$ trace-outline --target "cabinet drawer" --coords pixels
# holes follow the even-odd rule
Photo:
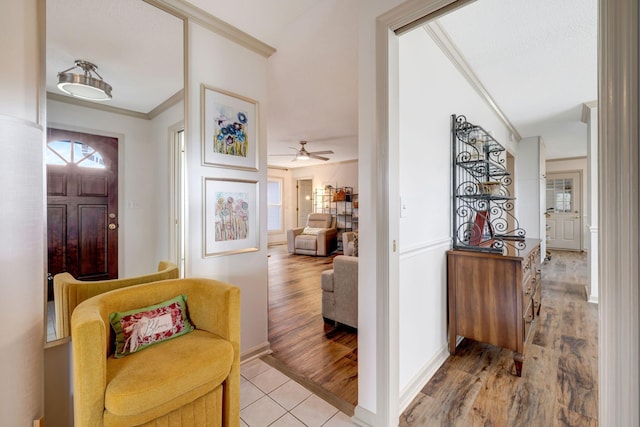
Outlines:
[[[522,289],[523,295],[522,302],[523,308],[529,305],[531,301],[536,290],[536,275],[528,277],[524,283]]]
[[[530,256],[531,260],[531,264],[535,271],[535,267],[539,267],[540,265],[540,246],[538,246],[533,249],[532,250]]]
[[[541,302],[541,293],[542,287],[540,282],[538,281],[533,297],[533,308],[535,316],[539,316],[540,312]]]
[[[524,335],[523,333],[524,343],[529,342],[530,338],[530,333],[532,336],[535,329],[534,325],[535,319],[534,306],[533,301],[530,299],[528,299],[529,304],[523,312],[523,323]]]
[[[531,258],[530,256],[525,258],[522,261],[522,276],[524,280],[530,275],[532,270],[532,265]]]

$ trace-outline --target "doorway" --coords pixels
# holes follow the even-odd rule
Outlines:
[[[573,172],[549,173],[546,179],[546,220],[548,233],[547,246],[552,249],[571,250],[582,251],[582,206],[581,202],[582,188],[582,177],[579,171]]]
[[[52,280],[53,275],[66,271],[81,280],[100,280],[118,278],[118,142],[116,138],[49,128],[47,132],[47,222],[49,299],[53,299]]]
[[[313,211],[312,201],[312,187],[313,179],[303,179],[297,181],[297,227],[302,227],[306,225],[308,216]]]

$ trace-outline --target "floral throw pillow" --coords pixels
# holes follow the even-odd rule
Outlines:
[[[123,312],[115,312],[110,314],[109,319],[116,335],[115,344],[115,357],[120,358],[143,349],[153,344],[185,334],[195,329],[187,315],[186,295],[182,294],[166,301],[150,306]]]

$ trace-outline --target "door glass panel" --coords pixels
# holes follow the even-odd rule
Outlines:
[[[79,167],[103,169],[105,168],[104,160],[100,153],[87,144],[75,140],[73,144],[68,140],[53,141],[48,143],[47,158],[47,164],[52,165],[56,165],[77,164]]]
[[[51,163],[47,162],[47,164],[66,164],[71,162],[72,160],[71,146],[70,141],[53,141],[48,143],[47,158],[48,161],[50,157],[53,159],[57,157],[62,163]],[[53,156],[49,156],[50,152]]]
[[[568,213],[573,211],[573,178],[568,178],[566,179],[548,179],[546,185],[546,193],[547,211],[562,213]]]

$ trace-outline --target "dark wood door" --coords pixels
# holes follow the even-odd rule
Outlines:
[[[117,195],[118,181],[118,140],[114,138],[54,129],[47,129],[47,202],[48,272],[50,277],[61,272],[68,272],[77,278],[85,280],[97,280],[118,278],[118,199]],[[52,297],[52,288],[48,294]]]

